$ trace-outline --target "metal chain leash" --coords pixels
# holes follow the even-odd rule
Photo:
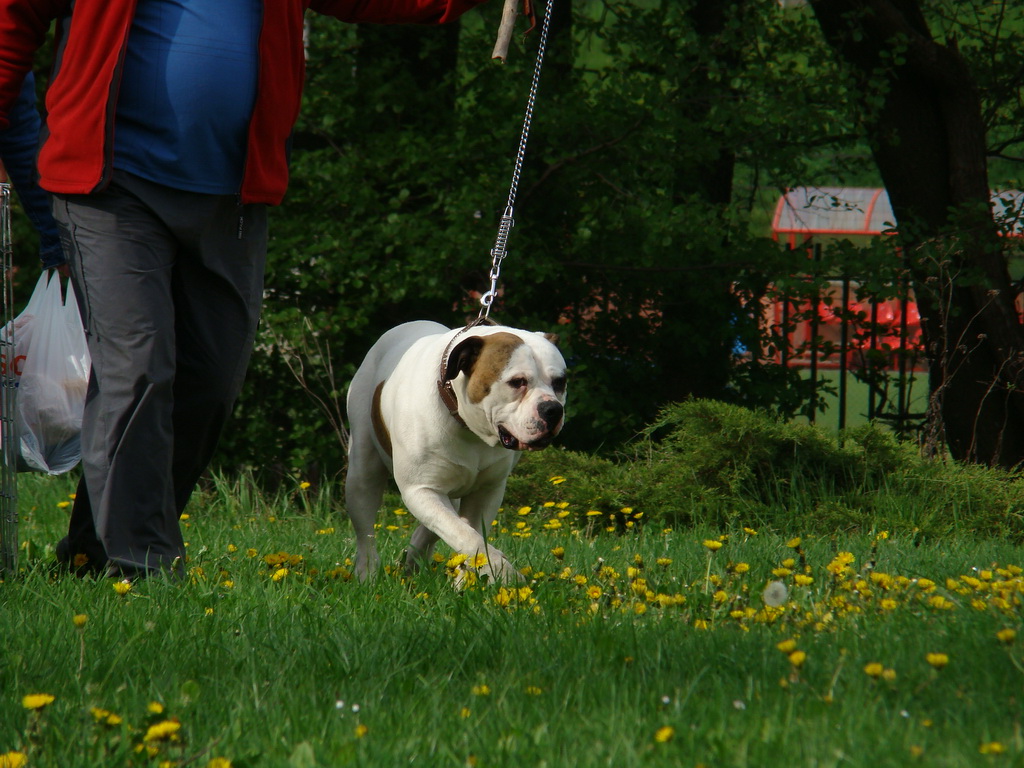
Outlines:
[[[551,15],[550,11],[553,0],[548,0],[543,10],[543,19],[539,44],[517,153],[514,166],[507,204],[500,220],[496,240],[491,252],[492,262],[489,275],[490,288],[480,299],[481,306],[478,321],[488,318],[491,307],[497,294],[501,265],[507,254],[506,249],[509,233],[514,224],[514,208],[528,139],[543,60],[546,49]]]

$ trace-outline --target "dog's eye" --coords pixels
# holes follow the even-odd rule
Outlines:
[[[552,379],[552,389],[557,393],[561,393],[565,391],[566,387],[566,377],[562,376]]]
[[[524,377],[516,377],[508,381],[508,385],[514,389],[524,389],[527,385],[527,379]]]

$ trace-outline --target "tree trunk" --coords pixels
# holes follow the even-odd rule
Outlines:
[[[934,439],[944,438],[953,458],[1012,467],[1024,461],[1024,393],[1021,389],[1024,343],[1006,263],[989,203],[985,135],[979,95],[968,66],[954,46],[940,44],[932,38],[917,0],[812,0],[811,5],[827,41],[858,73],[866,132],[899,225],[900,239],[920,310],[930,370],[930,433]]]

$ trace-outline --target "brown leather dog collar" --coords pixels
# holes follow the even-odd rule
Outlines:
[[[480,317],[468,324],[453,337],[446,347],[441,357],[439,377],[437,384],[440,397],[454,419],[463,426],[467,426],[465,420],[460,416],[457,397],[452,382],[452,377],[448,377],[448,363],[450,355],[462,335],[475,327],[483,325],[496,326],[496,322],[487,317]]]

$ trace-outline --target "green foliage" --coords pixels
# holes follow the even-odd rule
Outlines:
[[[743,15],[700,37],[689,4],[606,5],[587,2],[575,7],[572,28],[553,34],[531,134],[495,318],[515,326],[557,331],[573,369],[571,446],[611,450],[654,418],[661,403],[692,395],[776,402],[782,393],[767,385],[773,374],[755,365],[738,377],[732,374],[736,339],[756,348],[758,331],[733,284],[765,285],[784,263],[775,245],[749,231],[757,195],[750,189],[734,212],[711,201],[698,181],[735,147],[754,177],[793,180],[805,175],[792,148],[800,128],[773,96],[799,71],[817,85],[800,89],[804,107],[832,112],[825,91],[831,82],[821,48],[803,15],[783,17],[773,4],[750,4]],[[498,8],[485,7],[462,22],[456,67],[425,85],[410,79],[409,59],[436,60],[445,43],[408,41],[404,60],[366,62],[364,33],[326,20],[313,20],[305,106],[296,133],[292,184],[285,205],[274,212],[264,331],[234,427],[225,437],[221,463],[288,470],[318,463],[331,473],[343,464],[336,435],[287,374],[282,359],[298,347],[304,317],[334,355],[335,382],[343,384],[378,334],[400,321],[427,318],[457,326],[477,312],[469,295],[484,288],[499,214],[505,202],[532,63],[532,46],[516,48],[503,68],[487,62]],[[818,120],[817,145],[848,141],[831,120]],[[425,87],[436,97],[430,108],[410,115]],[[734,91],[724,102],[713,96],[720,87]],[[798,39],[818,53],[792,49]],[[337,393],[324,388],[316,396],[328,400]],[[784,155],[768,153],[768,147],[787,147]],[[799,62],[820,61],[812,72]],[[748,45],[761,32],[763,45]]]
[[[554,29],[541,81],[495,318],[510,325],[558,332],[572,371],[567,447],[610,453],[653,421],[664,404],[692,397],[721,399],[792,416],[806,411],[816,396],[794,371],[781,370],[769,360],[734,354],[738,344],[749,350],[779,348],[751,308],[780,296],[814,298],[827,277],[844,274],[860,279],[862,289],[894,295],[905,290],[890,240],[866,251],[836,244],[817,264],[781,249],[765,235],[778,190],[795,185],[877,185],[879,181],[860,133],[861,85],[838,66],[808,8],[786,10],[773,0],[612,3],[576,0],[569,23]],[[456,34],[426,30],[371,31],[312,16],[305,104],[294,137],[291,187],[284,205],[272,214],[265,325],[235,423],[226,435],[219,461],[227,467],[249,466],[283,475],[299,468],[333,474],[343,466],[343,435],[329,417],[342,400],[346,381],[380,332],[407,319],[431,319],[457,327],[476,314],[475,294],[486,288],[491,249],[508,192],[537,39],[516,40],[507,65],[488,61],[500,7],[489,3],[463,18]],[[1012,56],[1022,28],[1019,9],[980,2],[928,4],[926,9],[945,36],[956,36],[978,75],[996,153],[1011,151],[1016,135]],[[300,358],[308,379],[301,387],[287,370]],[[885,377],[876,361],[864,375],[876,382]],[[330,376],[311,376],[325,361],[330,351]],[[303,358],[313,333],[319,352]]]
[[[670,406],[615,460],[561,450],[527,457],[510,480],[506,497],[512,506],[523,499],[553,498],[570,502],[580,515],[592,509],[609,516],[628,506],[641,513],[646,525],[751,525],[783,530],[795,528],[820,534],[838,530],[869,532],[884,528],[914,536],[933,537],[956,532],[1024,539],[1024,493],[1017,475],[1000,470],[923,458],[913,446],[898,443],[891,433],[871,425],[847,431],[840,438],[809,425],[790,422],[769,413],[718,402],[696,400]],[[566,481],[552,486],[551,477],[562,476]]]

